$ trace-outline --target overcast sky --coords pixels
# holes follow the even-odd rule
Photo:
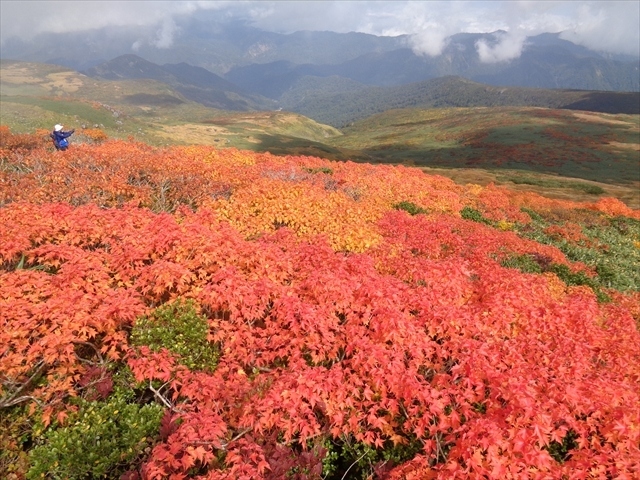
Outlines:
[[[222,18],[242,18],[263,29],[287,34],[299,30],[323,30],[341,32],[360,32],[378,35],[411,34],[411,45],[417,53],[434,56],[439,54],[446,44],[447,37],[456,33],[506,31],[497,45],[477,44],[479,56],[486,62],[508,60],[519,56],[526,37],[545,32],[563,32],[563,38],[593,49],[617,53],[640,55],[640,2],[636,0],[583,1],[523,0],[493,1],[300,1],[158,1],[148,0],[110,1],[0,0],[0,37],[2,41],[13,36],[29,38],[39,33],[78,31],[112,25],[137,27],[146,26],[158,28],[154,43],[157,48],[168,48],[180,34],[179,24],[181,17],[198,14],[202,10],[216,10]]]

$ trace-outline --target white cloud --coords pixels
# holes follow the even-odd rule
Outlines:
[[[193,14],[200,9],[222,9],[241,2],[222,1],[208,2],[170,0],[166,1],[150,0],[146,1],[126,0],[93,0],[89,1],[49,0],[0,0],[0,35],[3,41],[13,36],[28,39],[42,33],[55,33],[78,32],[110,26],[132,27],[155,26],[159,28],[156,44],[166,45],[175,33],[175,25],[173,18],[179,15]]]
[[[166,49],[172,46],[174,39],[175,34],[177,33],[178,29],[175,23],[172,18],[168,17],[163,20],[160,28],[157,33],[156,39],[151,43],[158,48]]]
[[[430,28],[426,28],[415,34],[411,35],[409,43],[415,53],[419,55],[427,55],[433,57],[440,55],[448,43],[449,36],[445,30],[437,26],[434,26]]]
[[[507,32],[503,33],[495,33],[496,43],[491,45],[487,40],[482,39],[476,42],[476,48],[481,62],[488,63],[495,63],[513,60],[521,55],[526,38],[526,36],[521,34],[515,34]]]
[[[28,39],[45,32],[73,32],[109,26],[130,27],[140,29],[155,28],[155,36],[140,38],[136,45],[148,44],[167,49],[180,35],[180,19],[203,10],[218,10],[223,18],[241,18],[251,21],[256,27],[284,33],[300,30],[354,31],[379,35],[411,34],[411,45],[418,54],[438,55],[446,45],[448,37],[459,32],[486,33],[503,30],[509,35],[493,46],[484,43],[478,44],[478,54],[487,61],[514,58],[522,51],[522,37],[547,32],[562,32],[564,38],[593,49],[640,55],[640,3],[636,0],[580,1],[528,0],[488,1],[477,0],[423,1],[260,1],[97,0],[91,1],[73,0],[0,0],[0,40],[4,43],[10,36]]]
[[[446,37],[455,33],[488,33],[500,30],[508,33],[500,37],[496,45],[481,40],[476,46],[480,60],[488,63],[512,60],[520,56],[525,46],[526,37],[548,32],[561,33],[563,38],[592,49],[616,53],[640,55],[640,40],[638,26],[640,22],[640,1],[597,1],[591,2],[514,0],[505,2],[492,1],[419,2],[423,5],[410,5],[404,12],[404,18],[398,18],[398,23],[406,25],[412,35],[410,44],[416,54],[438,55],[446,45]]]
[[[612,2],[588,2],[578,8],[572,25],[562,33],[562,38],[582,45],[592,49],[634,55],[640,55],[640,1],[614,1]]]

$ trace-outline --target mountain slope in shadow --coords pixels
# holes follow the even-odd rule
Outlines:
[[[201,67],[189,65],[185,63],[159,65],[132,54],[126,54],[82,72],[90,77],[109,80],[140,79],[150,79],[162,82],[172,87],[186,98],[206,106],[219,109],[237,111],[266,110],[275,108],[275,102],[256,94],[246,92],[227,80]]]

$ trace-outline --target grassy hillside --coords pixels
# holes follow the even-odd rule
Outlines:
[[[0,73],[0,122],[16,132],[28,133],[40,129],[50,130],[54,123],[63,123],[67,128],[98,127],[110,138],[132,138],[152,145],[199,144],[240,148],[260,152],[319,156],[327,159],[364,161],[375,163],[403,163],[430,169],[461,182],[485,185],[491,182],[509,185],[559,198],[586,201],[609,195],[620,199],[634,208],[640,208],[639,183],[639,116],[520,107],[411,109],[392,110],[355,123],[341,131],[287,111],[232,113],[208,108],[188,100],[165,84],[149,80],[99,81],[60,67],[22,62],[2,62]],[[315,85],[314,79],[306,78],[304,85]],[[349,83],[345,89],[358,87]]]
[[[335,128],[319,124],[303,116],[286,112],[232,113],[207,107],[189,100],[168,85],[149,79],[109,81],[94,79],[62,67],[32,63],[3,61],[0,65],[0,100],[2,104],[0,123],[9,126],[16,132],[32,132],[38,129],[51,129],[54,124],[61,123],[67,128],[100,128],[111,138],[133,138],[155,145],[201,143],[252,149],[257,146],[282,153],[289,149],[311,154],[334,150],[322,144],[326,139],[341,134]]]
[[[368,161],[388,163],[406,163],[428,167],[478,167],[491,170],[500,169],[516,169],[534,172],[543,172],[607,183],[640,183],[638,136],[640,132],[640,117],[632,115],[613,115],[589,112],[532,108],[501,107],[496,108],[412,109],[394,110],[370,117],[343,129],[344,136],[334,138],[331,143],[338,147],[361,153],[360,158]]]

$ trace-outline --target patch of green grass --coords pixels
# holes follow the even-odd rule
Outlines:
[[[636,152],[632,147],[637,141],[640,123],[636,115],[617,115],[615,122],[596,113],[592,114],[590,119],[584,119],[567,110],[536,109],[524,107],[498,107],[494,108],[404,109],[388,111],[355,123],[343,129],[344,136],[328,140],[332,145],[360,152],[362,160],[383,163],[402,163],[409,160],[417,166],[430,167],[473,168],[519,170],[560,175],[567,177],[616,184],[640,181]],[[585,192],[594,195],[603,193],[598,188],[577,183],[556,186]],[[632,144],[630,148],[612,148],[612,142]]]
[[[399,465],[411,459],[423,449],[423,443],[414,435],[410,435],[405,439],[405,443],[394,444],[387,439],[382,448],[375,448],[362,442],[357,442],[350,436],[342,436],[337,439],[325,441],[323,445],[327,452],[323,460],[322,478],[327,480],[356,479],[366,479],[373,478],[374,472],[374,466],[384,462],[393,465]],[[446,456],[450,446],[443,448],[442,456]]]
[[[522,184],[538,186],[546,188],[564,188],[571,189],[594,195],[600,195],[605,193],[605,190],[598,186],[585,183],[566,180],[559,180],[529,176],[525,175],[520,176],[514,175],[498,175],[498,179],[503,182],[511,182],[515,184]]]
[[[23,104],[38,107],[46,111],[59,115],[77,117],[83,121],[92,124],[102,124],[106,127],[111,128],[116,128],[116,123],[117,119],[109,112],[103,109],[97,109],[86,103],[75,101],[71,99],[54,99],[20,96],[2,97],[2,103]]]
[[[490,144],[496,143],[507,146],[520,146],[541,141],[539,140],[544,127],[540,125],[529,123],[525,118],[521,118],[519,123],[515,123],[511,125],[499,126],[488,130],[487,135],[483,138],[483,142]]]
[[[564,238],[545,233],[546,229],[553,225],[563,226],[566,220],[537,212],[530,209],[522,209],[533,219],[530,224],[517,226],[516,230],[520,236],[545,244],[556,246],[572,261],[581,262],[594,269],[598,275],[591,286],[586,280],[564,275],[563,281],[576,282],[597,288],[609,288],[621,291],[640,291],[640,250],[637,245],[640,240],[640,221],[625,217],[609,217],[598,212],[582,211],[583,218],[579,219],[586,242],[571,242]],[[561,276],[567,272],[557,271]]]
[[[159,307],[148,316],[141,317],[136,322],[131,333],[131,343],[135,346],[147,346],[153,351],[158,351],[164,348],[177,355],[180,363],[193,370],[215,371],[220,353],[219,346],[208,341],[209,326],[207,318],[198,314],[192,301],[183,301],[179,300]]]
[[[420,214],[425,214],[429,211],[411,202],[406,201],[402,201],[393,205],[393,208],[397,210],[402,210],[408,213],[413,216]]]
[[[492,224],[491,220],[487,219],[477,210],[469,206],[465,206],[460,212],[460,214],[463,219],[470,220],[476,222],[485,224],[490,225]]]
[[[131,463],[135,463],[145,449],[151,446],[158,434],[163,411],[163,407],[155,403],[140,405],[132,402],[132,392],[119,391],[113,394],[105,401],[89,401],[78,399],[78,412],[71,413],[65,426],[54,424],[41,438],[38,445],[29,452],[31,466],[27,474],[27,479],[34,480],[45,478],[84,479],[89,478],[117,478],[127,470]]]
[[[572,272],[567,265],[552,263],[546,258],[531,254],[520,255],[507,257],[500,262],[501,266],[508,268],[514,268],[526,273],[535,273],[550,272],[555,274],[568,286],[584,285],[592,289],[600,302],[605,302],[610,301],[610,297],[602,291],[602,283],[599,277],[591,278],[583,272]]]
[[[542,273],[542,268],[540,264],[533,255],[524,254],[524,255],[510,256],[502,260],[500,263],[502,267],[516,269],[524,273]]]

